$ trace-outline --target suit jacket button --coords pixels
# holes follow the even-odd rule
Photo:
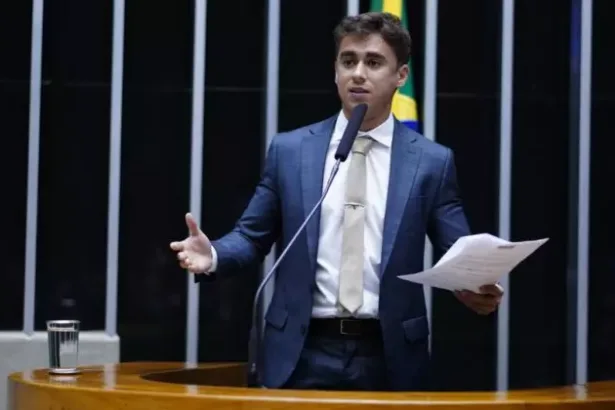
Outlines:
[[[301,335],[305,335],[307,330],[307,327],[305,325],[301,325],[300,329]]]

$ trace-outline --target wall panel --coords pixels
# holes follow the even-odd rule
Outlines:
[[[229,232],[249,202],[259,180],[262,166],[261,149],[264,140],[265,108],[265,66],[266,0],[244,0],[240,2],[208,2],[206,90],[204,113],[204,127],[202,211],[203,230],[213,240]],[[230,279],[200,284],[199,361],[231,360],[246,360],[249,327],[251,323],[252,301],[259,277],[259,267],[255,266]],[[221,24],[228,16],[232,16],[232,24]]]
[[[126,5],[125,27],[124,88],[122,150],[118,298],[118,332],[121,338],[121,361],[142,360],[185,360],[186,300],[186,273],[178,267],[175,255],[169,248],[170,241],[183,239],[187,233],[183,216],[188,210],[189,199],[192,61],[194,5],[190,2],[154,3],[128,1]]]
[[[75,2],[46,2],[44,10],[40,152],[35,322],[36,330],[44,330],[47,319],[76,318],[82,320],[82,329],[103,329],[104,322],[108,156],[111,36],[111,11],[101,3]]]
[[[612,128],[612,117],[615,110],[615,80],[613,76],[615,69],[615,63],[612,57],[612,51],[615,46],[611,17],[612,3],[608,0],[594,0],[593,21],[593,39],[592,118],[590,205],[590,259],[589,314],[589,370],[588,375],[590,380],[615,379],[615,299],[613,295],[615,283],[615,253],[613,249],[612,229],[615,225],[615,198],[613,194],[613,177],[615,173],[612,146],[613,133]]]
[[[437,102],[436,140],[449,147],[455,152],[459,186],[469,224],[474,233],[487,232],[497,235],[499,130],[499,93],[500,27],[501,1],[458,2],[454,0],[441,0],[439,4]],[[433,326],[432,346],[434,373],[434,388],[440,390],[479,390],[495,388],[496,356],[496,315],[480,316],[471,311],[459,302],[451,293],[435,289],[433,295]]]
[[[4,227],[4,257],[0,258],[0,271],[9,288],[15,291],[5,293],[0,300],[0,330],[17,330],[22,328],[23,316],[25,253],[25,243],[28,143],[28,130],[30,75],[30,63],[32,8],[31,2],[13,2],[4,6],[6,11],[0,14],[0,37],[12,40],[0,42],[0,55],[12,57],[6,58],[0,66],[0,112],[4,113],[2,122],[3,126],[0,148],[0,173],[2,180],[1,188],[2,204],[0,208],[0,226]]]
[[[519,388],[560,384],[564,382],[566,361],[566,281],[568,242],[568,200],[570,185],[568,180],[569,162],[569,98],[570,6],[557,0],[537,2],[530,0],[516,0],[515,17],[515,51],[514,58],[512,176],[511,240],[523,240],[550,237],[549,241],[538,251],[519,266],[511,275],[510,326],[510,388]]]

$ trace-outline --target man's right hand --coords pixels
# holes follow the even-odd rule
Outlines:
[[[189,233],[188,237],[182,241],[170,243],[171,249],[177,252],[177,258],[181,267],[192,273],[208,273],[212,266],[212,247],[210,242],[206,235],[200,230],[196,221],[192,215],[188,213],[185,218]]]

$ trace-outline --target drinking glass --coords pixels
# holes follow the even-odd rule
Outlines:
[[[76,320],[51,320],[47,322],[48,343],[49,349],[49,372],[56,374],[64,374],[66,375],[79,373],[78,366],[79,332],[80,321]]]

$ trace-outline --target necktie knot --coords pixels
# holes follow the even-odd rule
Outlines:
[[[354,153],[366,155],[366,154],[371,147],[374,141],[370,136],[366,135],[362,136],[358,136],[355,140],[352,147],[352,152]]]

